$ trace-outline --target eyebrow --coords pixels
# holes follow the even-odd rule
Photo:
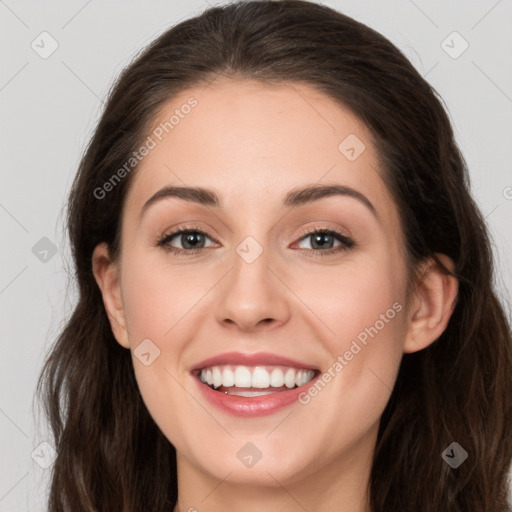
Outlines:
[[[293,190],[287,194],[283,202],[284,206],[294,207],[305,204],[327,197],[338,195],[351,197],[361,202],[378,218],[377,210],[368,198],[360,192],[350,187],[341,185],[311,185],[304,188],[296,190]]]
[[[359,201],[367,207],[378,220],[379,217],[375,207],[367,197],[358,191],[350,187],[342,185],[322,185],[314,184],[301,188],[290,191],[285,197],[283,201],[283,206],[288,207],[295,207],[310,203],[325,197],[338,195],[351,197]],[[150,206],[166,198],[173,197],[179,198],[187,201],[218,208],[221,203],[217,195],[213,191],[201,187],[175,186],[167,186],[158,191],[146,201],[141,210],[140,216],[141,218]]]

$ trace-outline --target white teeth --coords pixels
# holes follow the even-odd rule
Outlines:
[[[235,386],[235,381],[234,372],[229,368],[225,368],[223,372],[222,373],[222,385],[226,387],[231,387]]]
[[[311,380],[311,377],[308,370],[299,370],[296,375],[295,378],[295,383],[297,386],[301,386],[305,384],[310,380]]]
[[[282,387],[284,384],[284,377],[283,372],[279,369],[273,369],[270,375],[270,385],[273,387]]]
[[[280,388],[284,386],[290,389],[296,386],[302,386],[311,380],[315,374],[315,370],[299,369],[281,366],[255,366],[257,367],[226,365],[220,365],[207,368],[201,370],[200,375],[201,381],[215,388],[222,386],[227,387],[268,389],[269,388]]]
[[[284,377],[285,386],[291,389],[295,386],[295,376],[296,372],[294,369],[290,368],[291,369],[288,369]]]
[[[213,367],[212,371],[213,375],[213,384],[215,388],[221,387],[223,378],[220,369],[217,367]]]
[[[235,387],[251,387],[252,379],[250,370],[246,367],[242,366],[238,366],[235,371],[234,378],[235,376]]]
[[[262,389],[270,387],[270,376],[268,372],[263,368],[259,367],[255,367],[252,374],[252,387],[257,388],[262,388]]]

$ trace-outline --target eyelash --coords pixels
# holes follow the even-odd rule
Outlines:
[[[181,249],[173,247],[168,244],[171,239],[180,234],[187,233],[198,233],[205,236],[209,238],[208,234],[199,228],[194,226],[188,226],[177,230],[165,235],[157,242],[157,246],[161,246],[164,251],[168,253],[172,253],[176,255],[189,255],[200,251],[206,248],[186,249]]]
[[[331,235],[340,242],[339,246],[325,250],[303,249],[298,249],[301,251],[307,251],[312,257],[324,257],[343,252],[354,247],[356,242],[340,232],[331,228],[324,228],[314,227],[302,231],[299,235],[298,241],[301,241],[311,235],[318,234],[324,234]]]
[[[300,233],[298,241],[301,241],[308,236],[316,234],[325,234],[334,236],[341,244],[340,246],[331,248],[326,250],[298,249],[301,251],[313,252],[314,257],[322,257],[345,251],[354,247],[355,243],[345,235],[333,229],[315,227],[315,228],[306,230]],[[159,239],[156,245],[162,248],[165,252],[173,254],[177,256],[194,254],[207,248],[184,249],[176,248],[169,245],[170,240],[179,235],[185,233],[197,233],[209,238],[215,242],[209,235],[199,228],[195,226],[188,226],[164,235],[161,239]]]

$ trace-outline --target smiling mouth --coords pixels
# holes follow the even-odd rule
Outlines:
[[[316,370],[296,368],[284,366],[271,365],[267,366],[221,365],[214,365],[193,372],[201,382],[216,391],[231,395],[246,397],[255,397],[284,392],[306,385],[320,372]]]

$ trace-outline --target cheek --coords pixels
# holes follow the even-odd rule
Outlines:
[[[132,342],[137,343],[140,339],[149,338],[168,342],[172,336],[172,332],[179,323],[187,321],[187,314],[196,307],[199,299],[204,296],[211,288],[207,274],[187,271],[178,267],[172,268],[165,266],[162,261],[156,262],[144,256],[130,260],[125,266],[123,280],[123,302]]]
[[[153,419],[172,444],[182,445],[186,435],[183,425],[183,419],[197,414],[193,401],[183,386],[179,365],[186,347],[188,337],[182,333],[188,319],[187,314],[203,293],[200,284],[194,284],[177,272],[171,272],[140,258],[134,258],[124,264],[123,291],[123,300],[128,327],[134,369],[138,387],[145,405]]]
[[[382,269],[368,265],[365,272],[351,274],[347,272],[337,276],[331,273],[328,278],[316,280],[304,302],[315,300],[314,310],[331,332],[322,338],[331,358],[316,385],[311,387],[300,399],[306,413],[302,417],[293,434],[299,438],[309,431],[316,432],[314,452],[324,454],[316,460],[317,464],[326,463],[333,454],[346,450],[374,430],[389,400],[396,378],[402,355],[402,347],[405,334],[404,313],[404,295],[391,277],[382,273]],[[328,451],[322,445],[323,439],[330,439],[331,446]],[[319,294],[323,287],[325,293]]]
[[[316,323],[320,326],[324,326],[325,339],[333,356],[350,348],[351,341],[357,338],[364,342],[365,338],[375,333],[375,326],[379,333],[400,327],[402,322],[396,322],[396,318],[402,318],[397,309],[403,310],[405,295],[405,283],[401,266],[393,265],[390,258],[379,261],[375,258],[359,256],[345,260],[339,267],[319,267],[310,271],[307,279],[304,279],[304,273],[300,273],[300,278],[294,282],[294,289],[302,300],[316,315]]]
[[[324,395],[316,402],[332,403],[340,412],[349,404],[354,407],[353,414],[357,411],[363,415],[375,416],[375,411],[382,412],[392,390],[403,352],[403,343],[406,332],[404,319],[405,305],[405,268],[393,264],[390,258],[381,260],[360,258],[337,268],[333,267],[327,272],[324,267],[306,281],[296,282],[297,293],[318,317],[311,320],[323,332],[323,344],[331,356],[324,373],[327,392],[320,388],[318,393]],[[304,402],[308,400],[315,397],[306,395]]]
[[[128,327],[135,375],[140,392],[146,407],[156,423],[172,443],[182,445],[187,437],[184,418],[196,417],[198,413],[196,403],[184,387],[181,362],[196,328],[194,313],[201,304],[200,299],[206,295],[218,277],[209,274],[167,266],[161,257],[152,258],[134,251],[122,264],[123,272],[122,280],[123,300]]]

